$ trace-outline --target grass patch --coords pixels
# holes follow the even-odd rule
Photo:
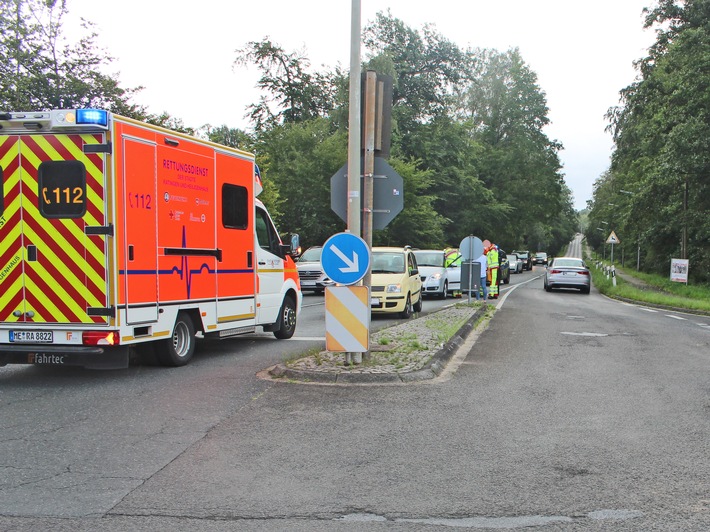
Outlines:
[[[686,286],[685,284],[673,282],[669,279],[658,275],[649,274],[632,271],[617,267],[617,286],[613,286],[613,281],[610,275],[609,279],[603,270],[596,267],[596,263],[592,261],[590,268],[593,284],[601,293],[611,297],[619,297],[653,305],[657,305],[706,312],[710,312],[710,288],[706,286]],[[622,278],[619,274],[620,272],[638,279],[650,288],[645,289],[633,285]]]

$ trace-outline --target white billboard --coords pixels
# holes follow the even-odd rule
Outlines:
[[[689,260],[685,259],[680,259],[672,258],[671,263],[670,280],[677,282],[683,282],[687,284],[688,280]]]

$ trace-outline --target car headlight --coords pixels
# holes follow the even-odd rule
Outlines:
[[[431,280],[439,280],[442,276],[443,275],[439,272],[432,274],[430,277]]]
[[[401,288],[401,284],[389,284],[391,285],[387,285],[386,290],[387,293],[401,293],[402,289]]]

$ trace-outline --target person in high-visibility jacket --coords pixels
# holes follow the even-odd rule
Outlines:
[[[491,244],[488,248],[486,255],[487,259],[488,270],[490,278],[490,285],[488,295],[489,299],[497,299],[499,292],[498,286],[499,280],[499,255],[497,246],[495,244]]]

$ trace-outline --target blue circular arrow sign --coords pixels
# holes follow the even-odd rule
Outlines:
[[[370,252],[369,248],[363,239],[351,233],[339,233],[330,237],[323,246],[321,257],[321,264],[326,275],[336,283],[344,285],[351,285],[360,281],[368,270],[370,263]]]

